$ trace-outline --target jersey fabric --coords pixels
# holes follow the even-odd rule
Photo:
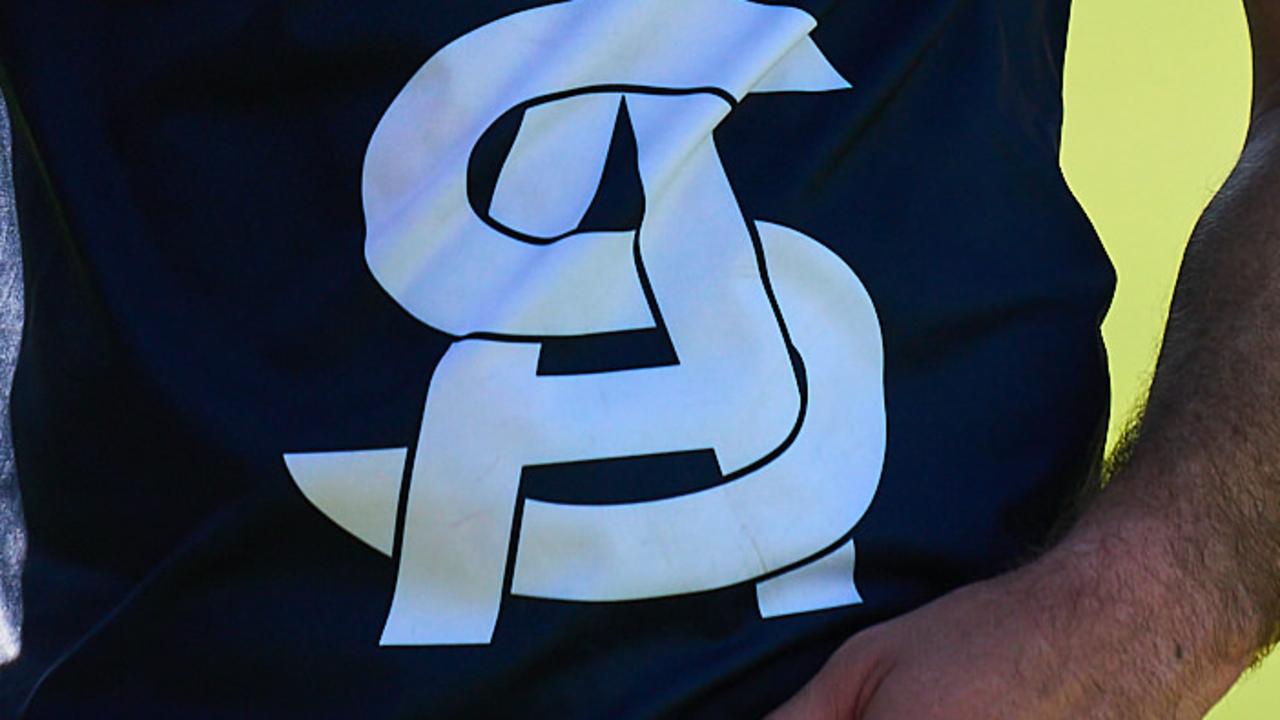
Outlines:
[[[0,3],[0,68],[14,127],[15,186],[24,259],[26,323],[10,405],[28,537],[22,655],[0,674],[0,714],[9,717],[746,717],[764,714],[797,690],[845,637],[959,586],[1007,570],[1042,546],[1075,491],[1097,472],[1108,387],[1099,329],[1115,281],[1108,261],[1057,169],[1067,0],[798,1],[696,0],[458,0],[101,2],[50,0]]]

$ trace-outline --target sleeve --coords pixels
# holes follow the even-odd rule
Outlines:
[[[22,266],[13,193],[10,134],[10,125],[4,102],[0,99],[0,664],[10,661],[17,656],[22,612],[20,586],[22,565],[25,552],[25,538],[10,424],[9,399],[20,340],[24,313],[23,300]]]

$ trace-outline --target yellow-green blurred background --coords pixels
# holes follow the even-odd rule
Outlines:
[[[1241,148],[1247,126],[1251,77],[1248,33],[1241,0],[1074,0],[1065,83],[1066,104],[1062,164],[1066,177],[1097,228],[1118,270],[1117,296],[1103,328],[1111,360],[1113,393],[1111,441],[1142,397],[1149,382],[1180,257],[1195,220],[1229,172]],[[1210,716],[1211,720],[1273,720],[1280,717],[1280,653],[1249,674]]]

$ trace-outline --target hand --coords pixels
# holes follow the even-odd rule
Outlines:
[[[1153,589],[1150,571],[1129,573],[1120,567],[1095,568],[1096,552],[1085,558],[1065,551],[1007,576],[963,588],[907,615],[859,633],[843,645],[820,672],[797,696],[770,716],[770,720],[938,720],[986,718],[1027,718],[1037,720],[1101,718],[1200,718],[1226,690],[1245,665],[1242,661],[1212,662],[1191,656],[1196,639],[1177,640],[1181,607],[1166,605],[1168,596]],[[1118,573],[1125,582],[1111,581]]]

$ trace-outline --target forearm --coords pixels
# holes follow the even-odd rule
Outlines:
[[[1200,718],[1273,640],[1280,616],[1280,89],[1280,0],[1247,0],[1255,50],[1256,83],[1253,127],[1241,162],[1194,231],[1177,285],[1170,320],[1143,421],[1131,436],[1105,488],[1092,493],[1067,535],[1037,560],[1015,571],[959,589],[918,610],[858,634],[846,642],[815,679],[774,717],[790,720],[824,717],[961,719],[975,717],[1048,718]]]
[[[1090,501],[1067,536],[1039,559],[1011,573],[959,589],[918,610],[854,636],[775,718],[928,718],[935,720],[986,717],[1053,719],[1201,718],[1270,640],[1280,598],[1280,302],[1280,111],[1258,117],[1242,162],[1196,228],[1183,268],[1145,419],[1122,466]]]
[[[1126,647],[1117,646],[1114,662],[1128,662],[1138,673],[1119,667],[1098,677],[1137,686],[1124,689],[1178,705],[1189,715],[1217,697],[1272,638],[1280,612],[1280,112],[1260,104],[1242,160],[1193,233],[1178,282],[1165,339],[1144,416],[1107,488],[1094,499],[1074,530],[1043,562],[1080,574],[1075,581],[1093,585],[1084,602],[1092,612],[1119,614],[1123,622],[1103,624],[1131,631]],[[1089,623],[1089,617],[1074,617],[1063,622]]]

